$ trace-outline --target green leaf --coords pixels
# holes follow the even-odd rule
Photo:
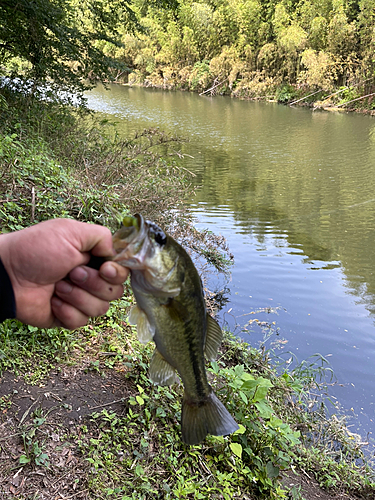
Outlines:
[[[230,443],[230,447],[232,451],[237,457],[241,458],[242,456],[242,448],[241,444],[237,443]]]
[[[144,473],[144,469],[138,464],[137,466],[136,464],[135,470],[135,474],[138,476],[142,476]]]
[[[31,462],[31,459],[29,458],[25,455],[21,455],[19,459],[19,463],[22,464],[26,464]]]
[[[266,466],[266,468],[267,476],[270,478],[274,478],[278,477],[280,471],[278,467],[275,467],[271,461],[269,461]]]
[[[245,394],[244,392],[240,391],[239,390],[239,394],[241,398],[245,404],[248,404],[248,399]]]
[[[254,391],[256,387],[257,389],[258,383],[256,380],[252,380],[250,379],[248,380],[243,382],[241,388],[244,391]]]
[[[216,361],[212,361],[214,362],[211,362],[211,366],[214,373],[217,374],[219,373],[219,366],[217,362]]]
[[[160,407],[159,406],[156,410],[156,416],[161,417],[165,417],[166,415],[166,413],[164,409]]]
[[[241,378],[244,374],[244,365],[237,365],[234,369],[235,376],[239,378]],[[248,375],[247,373],[246,375]]]
[[[137,401],[139,405],[143,405],[144,404],[144,400],[141,396],[137,395],[136,397],[136,401]]]
[[[46,453],[42,453],[42,454],[35,458],[35,464],[38,465],[42,465],[48,467],[49,465],[49,458],[47,454]]]
[[[246,428],[241,424],[239,424],[239,429],[237,431],[236,430],[234,434],[244,434],[246,432]]]
[[[262,418],[267,419],[271,417],[273,412],[272,408],[269,406],[267,402],[263,400],[264,401],[257,402],[256,401],[255,406],[259,412],[259,414]]]

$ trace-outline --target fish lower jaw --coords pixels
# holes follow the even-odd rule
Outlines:
[[[145,264],[144,261],[140,259],[135,256],[127,256],[126,254],[122,253],[115,257],[114,257],[113,261],[116,262],[121,265],[130,269],[134,269],[141,270],[145,268]]]

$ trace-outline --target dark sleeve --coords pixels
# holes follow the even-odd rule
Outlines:
[[[16,307],[14,294],[12,285],[9,277],[0,258],[0,322],[10,318],[15,318],[16,314]]]

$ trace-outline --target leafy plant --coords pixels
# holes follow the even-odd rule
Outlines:
[[[21,434],[25,453],[19,457],[19,461],[20,465],[33,464],[37,466],[42,466],[48,468],[50,465],[48,453],[45,453],[45,448],[44,443],[37,438],[37,433],[40,427],[44,424],[46,420],[41,410],[37,408],[34,413],[34,417],[31,425],[25,426],[25,427]]]
[[[231,367],[220,368],[218,363],[212,363],[212,373],[223,378],[226,382],[227,391],[226,398],[228,406],[232,406],[238,422],[242,425],[240,431],[236,433],[231,446],[232,451],[250,467],[254,470],[255,465],[257,472],[256,479],[259,490],[263,493],[270,492],[274,484],[274,480],[280,475],[280,471],[289,467],[293,459],[292,449],[299,443],[300,431],[294,431],[276,415],[267,400],[267,392],[274,386],[269,379],[261,376],[255,376],[245,371],[244,364]]]
[[[275,98],[277,102],[282,103],[284,104],[289,102],[296,98],[297,94],[297,93],[294,87],[288,84],[284,84],[276,90]]]
[[[10,408],[12,404],[11,397],[10,395],[5,395],[1,397],[0,398],[0,411],[5,412]]]

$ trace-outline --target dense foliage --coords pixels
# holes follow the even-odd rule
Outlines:
[[[346,101],[373,93],[375,62],[375,0],[199,0],[154,0],[150,2],[143,0],[17,0],[2,0],[0,4],[0,64],[13,76],[26,76],[35,88],[39,82],[53,82],[68,89],[83,89],[90,79],[126,81],[169,88],[182,88],[201,92],[226,93],[241,97],[259,98],[272,97],[283,103],[311,92],[315,101],[341,87],[350,88]],[[366,104],[372,108],[371,100]]]
[[[122,38],[124,46],[118,49],[108,44],[107,51],[121,60],[134,70],[128,81],[159,85],[167,88],[176,87],[202,91],[210,89],[239,96],[255,97],[276,96],[281,101],[289,100],[296,89],[330,91],[337,86],[350,85],[356,87],[360,96],[372,92],[375,63],[374,59],[375,37],[375,0],[281,0],[204,0],[198,1],[180,0],[173,9],[166,10],[152,5],[147,6],[143,0],[136,0],[134,5],[143,31],[133,34],[124,31]]]
[[[135,16],[128,1],[124,0],[17,0],[2,0],[0,4],[0,64],[7,64],[12,76],[21,74],[32,79],[34,85],[48,81],[75,90],[83,88],[83,80],[91,76],[101,79],[106,78],[113,67],[118,66],[118,62],[103,54],[100,44],[104,41],[119,45],[118,26],[129,28],[135,24]]]

